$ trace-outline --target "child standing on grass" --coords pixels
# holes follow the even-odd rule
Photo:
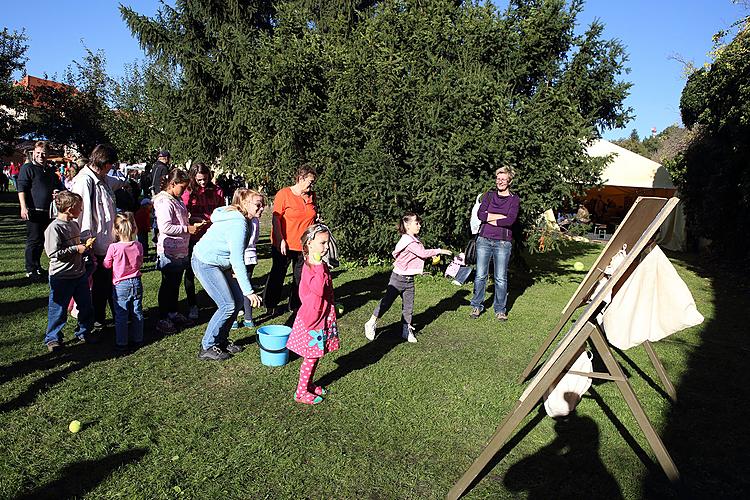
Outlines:
[[[188,185],[189,179],[187,173],[179,169],[174,169],[162,180],[162,191],[152,198],[158,227],[157,254],[157,267],[161,272],[161,283],[158,294],[158,302],[160,318],[157,324],[157,330],[164,334],[171,334],[176,332],[177,327],[193,326],[193,322],[178,311],[179,290],[184,271],[189,264],[188,251],[190,235],[195,234],[204,223],[189,224],[189,214],[181,198]]]
[[[306,229],[301,238],[302,250],[304,261],[299,287],[299,295],[301,302],[287,345],[288,349],[300,355],[303,359],[300,369],[299,381],[294,397],[295,401],[304,404],[317,404],[323,401],[323,397],[326,393],[325,388],[313,385],[312,381],[315,370],[319,361],[325,354],[339,349],[339,339],[336,318],[332,280],[327,264],[322,260],[329,251],[330,231],[324,224],[314,224]]]
[[[84,246],[80,240],[80,228],[75,219],[80,216],[83,204],[81,196],[69,191],[62,191],[54,198],[58,213],[56,220],[52,221],[45,231],[44,248],[50,260],[49,267],[49,275],[50,293],[48,305],[48,323],[44,341],[50,352],[60,349],[63,345],[62,329],[66,325],[68,305],[73,297],[79,308],[78,318],[79,328],[75,337],[90,343],[93,339],[90,334],[93,327],[93,306],[85,267],[82,256],[93,245],[93,238],[89,239]]]
[[[143,290],[141,279],[141,267],[143,263],[144,254],[142,244],[136,240],[137,228],[132,212],[122,212],[116,216],[114,223],[114,230],[115,242],[110,245],[103,262],[104,267],[113,270],[113,300],[115,307],[116,351],[126,351],[129,342],[136,348],[143,344],[143,312],[142,308]],[[128,328],[128,320],[132,321]]]
[[[407,212],[402,216],[398,227],[401,237],[392,254],[395,259],[394,266],[385,295],[374,311],[370,319],[365,324],[365,337],[372,342],[375,338],[377,320],[391,307],[396,297],[400,295],[402,299],[402,337],[412,344],[417,342],[412,324],[414,297],[414,276],[422,274],[424,266],[424,260],[439,255],[452,255],[450,251],[442,249],[425,249],[417,237],[421,228],[421,219],[415,212]]]
[[[248,220],[248,227],[249,235],[247,245],[244,252],[243,258],[247,273],[248,279],[252,279],[253,272],[257,262],[257,252],[256,248],[259,237],[260,225],[259,217],[253,217]],[[252,302],[247,297],[243,295],[244,309],[244,315],[242,320],[238,320],[233,324],[232,329],[235,329],[255,326],[252,318],[253,312]],[[259,195],[253,197],[252,204],[262,211],[265,206],[265,198]],[[232,204],[239,205],[241,201],[238,195],[243,187],[234,192]]]

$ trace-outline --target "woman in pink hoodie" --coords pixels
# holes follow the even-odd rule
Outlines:
[[[160,318],[157,324],[157,330],[165,334],[175,333],[177,327],[192,326],[193,322],[178,311],[179,288],[185,268],[189,265],[188,250],[190,236],[199,231],[204,222],[190,224],[188,211],[183,202],[181,197],[188,185],[189,177],[183,170],[175,169],[162,180],[162,191],[152,198],[159,231],[157,246],[158,261],[156,266],[161,272],[162,278],[158,296],[158,302]]]
[[[400,295],[402,299],[402,337],[412,343],[417,342],[412,324],[414,296],[414,276],[422,274],[425,260],[437,255],[451,255],[451,251],[440,249],[425,249],[417,237],[421,228],[421,219],[416,213],[408,212],[401,217],[398,230],[402,235],[392,254],[395,259],[393,271],[384,297],[376,307],[370,319],[365,325],[365,335],[368,340],[374,340],[375,336],[377,319],[387,312],[393,303],[396,297]]]

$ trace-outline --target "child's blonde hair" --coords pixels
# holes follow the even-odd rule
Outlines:
[[[245,208],[245,203],[254,197],[260,198],[263,204],[266,204],[265,196],[259,192],[246,188],[237,188],[234,193],[231,204],[229,205],[228,209],[232,210],[236,210],[243,214],[247,218],[248,214]]]
[[[138,229],[132,212],[122,212],[117,214],[114,224],[114,233],[116,241],[124,241],[129,242],[135,240]]]

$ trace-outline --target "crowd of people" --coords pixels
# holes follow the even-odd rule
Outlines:
[[[156,331],[166,335],[194,325],[200,314],[196,296],[195,278],[216,306],[199,345],[198,360],[224,361],[243,350],[229,339],[231,329],[254,326],[254,310],[264,304],[269,318],[290,311],[295,314],[287,348],[303,357],[294,400],[308,405],[321,402],[327,390],[312,383],[319,359],[340,346],[332,278],[327,262],[332,235],[322,220],[314,189],[317,172],[305,163],[296,170],[293,184],[278,191],[274,197],[271,233],[271,265],[262,296],[254,290],[251,280],[258,256],[256,250],[266,198],[260,192],[236,185],[220,187],[214,183],[211,170],[203,163],[193,163],[188,171],[172,166],[170,152],[162,150],[153,168],[135,176],[123,175],[117,168],[117,153],[110,145],[99,145],[76,166],[75,174],[58,175],[46,161],[46,143],[37,142],[29,161],[20,167],[16,181],[21,215],[27,225],[25,261],[27,277],[32,280],[46,279],[50,287],[47,330],[43,341],[50,352],[65,347],[62,331],[70,313],[76,316],[75,338],[86,343],[98,342],[105,323],[108,304],[113,313],[116,351],[136,350],[144,341],[143,288],[141,270],[149,248],[151,228],[156,246],[156,268],[161,273]],[[490,259],[494,262],[495,293],[493,309],[498,320],[506,320],[507,268],[512,246],[512,227],[517,216],[521,200],[509,190],[515,171],[504,166],[495,172],[496,188],[479,196],[474,212],[478,222],[476,275],[470,317],[477,318],[482,312]],[[412,321],[414,306],[414,277],[422,273],[426,259],[452,253],[444,249],[425,249],[419,238],[421,217],[409,211],[399,221],[398,230],[401,236],[393,252],[394,265],[385,294],[364,326],[365,337],[374,341],[378,321],[400,295],[402,302],[402,337],[410,343],[418,342]],[[285,276],[291,263],[293,272],[286,310],[280,307]],[[178,297],[183,281],[188,303],[186,314],[180,311]],[[49,271],[44,271],[39,261],[43,250],[49,257]]]

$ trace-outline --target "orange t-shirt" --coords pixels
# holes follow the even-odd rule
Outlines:
[[[273,215],[278,218],[280,225],[280,231],[282,238],[286,240],[288,249],[296,251],[302,251],[301,238],[304,232],[309,226],[313,224],[317,216],[317,208],[314,194],[296,196],[289,186],[280,190],[275,196],[273,206]],[[274,246],[278,248],[280,243],[276,241],[273,230],[271,233],[271,241]]]

